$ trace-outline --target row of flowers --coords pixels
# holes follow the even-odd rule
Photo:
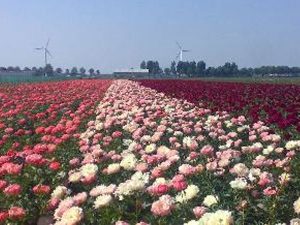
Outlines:
[[[13,85],[1,84],[0,89],[0,199],[0,223],[21,224],[36,224],[39,215],[47,211],[47,206],[51,191],[65,180],[65,172],[69,166],[69,159],[80,153],[77,142],[81,132],[86,128],[87,120],[92,119],[95,114],[95,108],[111,82],[109,81],[93,80],[95,81],[71,81]]]
[[[155,224],[221,225],[240,224],[299,224],[300,202],[299,198],[300,176],[300,159],[299,155],[300,141],[284,141],[281,136],[273,132],[264,122],[258,121],[252,124],[243,116],[232,117],[226,111],[212,111],[198,106],[183,99],[173,98],[132,81],[121,80],[113,82],[96,110],[97,118],[88,122],[86,131],[80,134],[79,149],[81,153],[70,160],[65,184],[57,186],[52,192],[47,208],[53,212],[54,225],[97,224],[114,224],[119,225],[134,224],[138,225]]]
[[[298,115],[300,108],[300,100],[299,96],[300,90],[300,85],[249,83],[219,82],[214,82],[191,80],[162,80],[158,81],[148,80],[142,80],[141,83],[146,86],[176,97],[185,99],[196,104],[201,103],[203,107],[208,108],[214,111],[225,110],[231,113],[244,115],[250,118],[255,122],[260,120],[263,121],[269,125],[275,126],[285,139],[298,138],[300,130],[300,118]]]

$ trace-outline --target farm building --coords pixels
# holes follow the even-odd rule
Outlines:
[[[145,77],[149,75],[149,70],[147,69],[139,69],[132,68],[128,69],[123,69],[114,71],[113,73],[115,77]]]

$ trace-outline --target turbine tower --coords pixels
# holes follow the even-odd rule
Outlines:
[[[177,60],[179,57],[179,61],[183,61],[183,53],[185,52],[189,52],[190,50],[183,49],[183,48],[177,41],[176,43],[179,49],[179,51],[176,57]]]
[[[51,58],[52,56],[49,50],[48,51],[48,47],[50,39],[48,37],[48,40],[45,46],[39,47],[40,48],[35,48],[35,50],[40,50],[44,51],[44,53],[45,67],[46,67],[48,63],[48,54]]]

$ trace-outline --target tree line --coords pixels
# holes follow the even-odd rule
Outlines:
[[[48,64],[44,67],[34,67],[30,68],[25,66],[22,70],[19,66],[13,67],[14,66],[5,67],[0,67],[0,72],[32,72],[33,75],[40,76],[47,74],[47,76],[53,76],[54,74],[69,75],[73,76],[80,75],[86,75],[87,73],[90,75],[100,75],[101,73],[99,69],[95,70],[94,68],[91,68],[87,70],[83,67],[79,68],[75,67],[70,68],[72,69],[66,68],[64,71],[63,69],[59,67],[55,69],[53,67],[51,64]]]
[[[207,67],[205,61],[180,61],[178,62],[172,61],[170,67],[164,68],[164,70],[161,68],[158,61],[148,60],[150,61],[142,61],[140,65],[140,69],[148,69],[150,74],[157,75],[161,74],[182,76],[183,75],[191,77],[212,76],[221,76],[219,77],[228,76],[253,76],[257,75],[261,76],[268,75],[281,75],[285,74],[290,75],[296,75],[300,76],[300,67],[278,66],[264,66],[253,68],[239,68],[235,62],[226,62],[224,65],[216,67]]]

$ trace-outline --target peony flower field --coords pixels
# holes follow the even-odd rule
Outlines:
[[[75,80],[66,81],[11,85],[0,84],[0,224],[41,224],[47,217],[47,224],[60,225],[92,224],[107,225],[169,225],[290,225],[300,224],[300,113],[299,85],[252,84],[173,80]]]

